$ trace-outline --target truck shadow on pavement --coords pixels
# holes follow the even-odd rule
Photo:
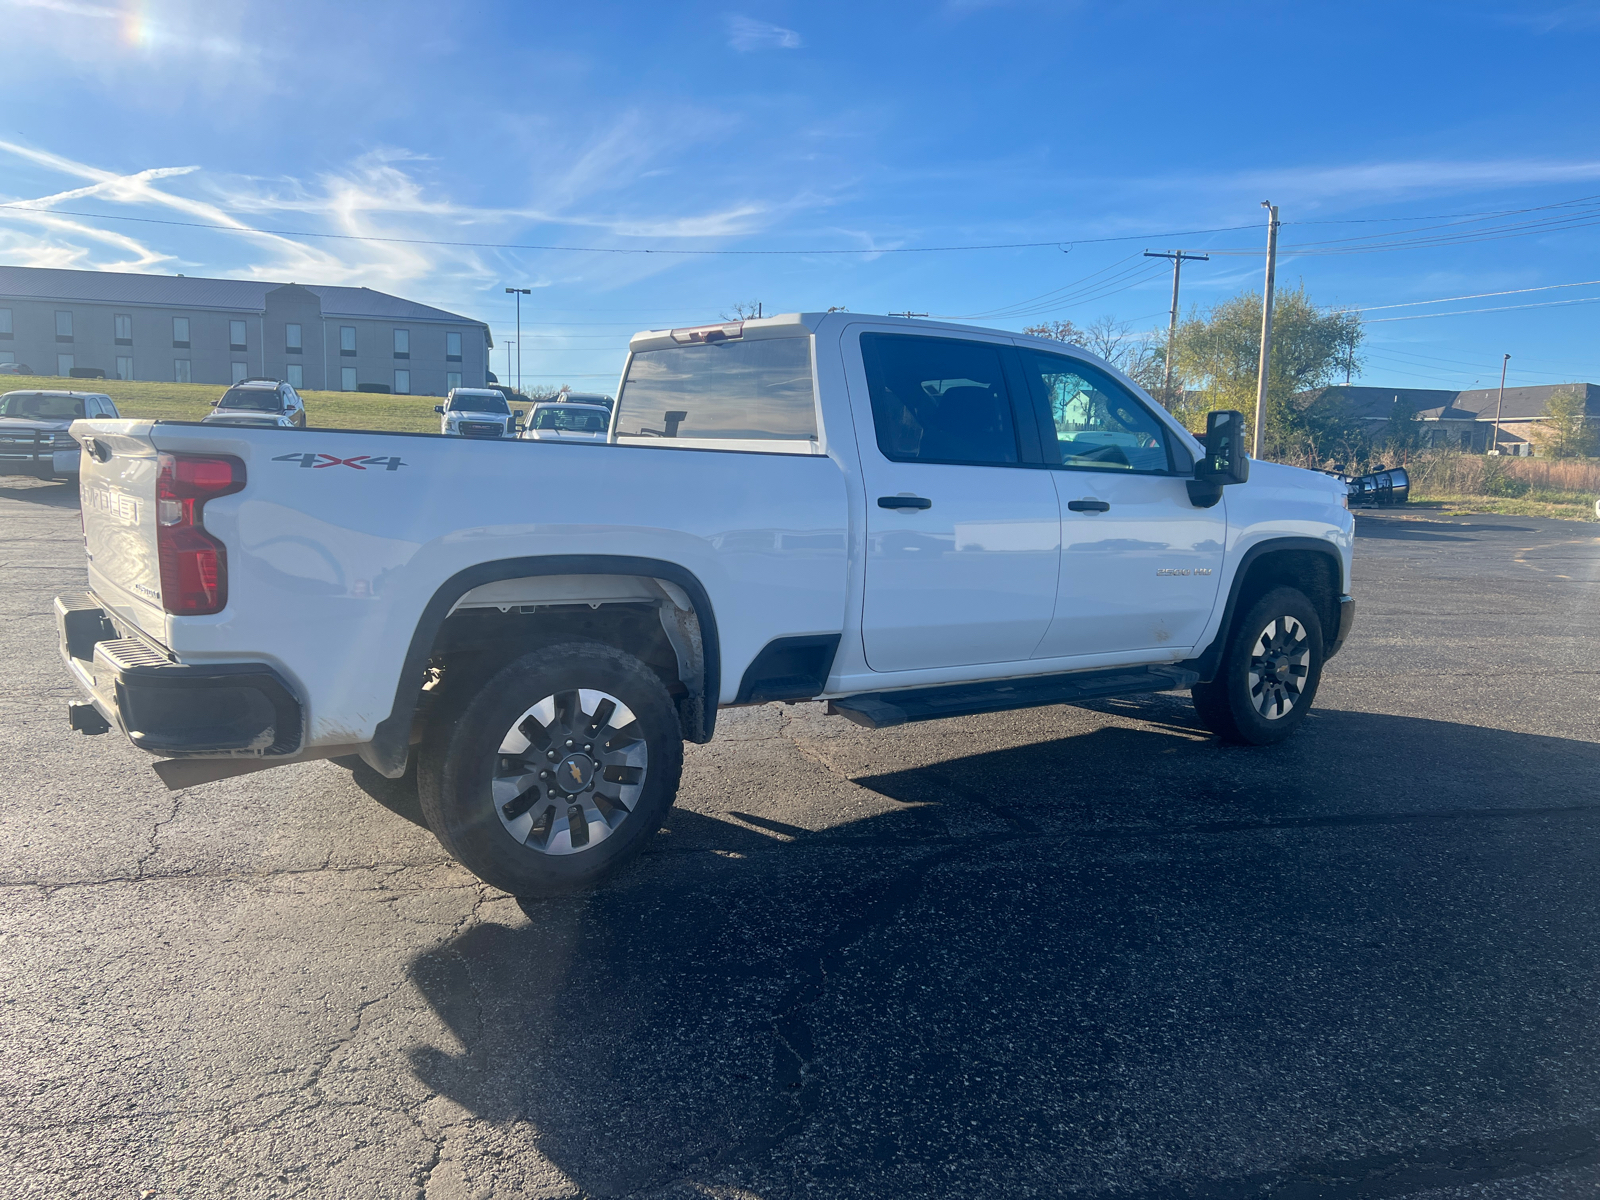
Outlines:
[[[0,499],[10,499],[50,507],[75,509],[79,507],[79,490],[75,483],[29,482],[20,485],[0,483]]]
[[[1243,751],[1198,735],[1186,700],[1107,702],[1147,722],[853,779],[902,807],[853,823],[810,832],[768,815],[673,811],[655,850],[613,883],[586,895],[523,904],[529,925],[476,924],[411,963],[410,977],[461,1046],[411,1051],[418,1079],[483,1119],[531,1124],[541,1151],[588,1196],[739,1184],[763,1195],[1126,1195],[1241,1200],[1267,1191],[1333,1197],[1392,1195],[1600,1160],[1600,1138],[1578,1118],[1600,1100],[1600,940],[1595,937],[1599,745],[1417,718],[1322,710],[1285,746]]]

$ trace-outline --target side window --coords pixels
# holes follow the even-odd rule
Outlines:
[[[865,333],[860,338],[879,450],[890,460],[997,465],[1017,464],[1020,458],[1011,402],[1006,384],[1001,348],[987,343],[925,336]]]
[[[1048,408],[1061,464],[1069,467],[1165,474],[1172,471],[1167,432],[1158,420],[1117,382],[1090,364],[1068,357],[1024,349],[1021,353],[1025,373]]]

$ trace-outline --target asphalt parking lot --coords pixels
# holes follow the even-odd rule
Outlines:
[[[1589,1197],[1600,1194],[1600,662],[1600,526],[1525,518],[1359,518],[1356,630],[1302,732],[1276,749],[1226,749],[1200,731],[1185,695],[942,721],[871,734],[806,704],[725,712],[716,743],[690,749],[680,804],[645,859],[602,891],[522,909],[455,866],[420,825],[414,792],[368,772],[317,762],[169,794],[129,745],[70,733],[49,599],[83,581],[76,495],[61,486],[0,480],[0,732],[5,858],[0,867],[0,1192],[17,1197],[1056,1197],[1146,1200]]]

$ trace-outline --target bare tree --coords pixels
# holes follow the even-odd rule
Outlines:
[[[748,302],[737,302],[731,306],[731,312],[724,312],[720,315],[720,319],[727,322],[755,319],[761,318],[763,311],[762,301],[754,299]]]

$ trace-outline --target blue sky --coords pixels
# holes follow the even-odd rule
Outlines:
[[[1512,382],[1600,381],[1600,286],[1549,288],[1600,279],[1600,213],[1600,3],[1239,4],[950,2],[918,4],[361,4],[0,0],[7,63],[0,84],[0,200],[2,262],[368,285],[488,320],[502,377],[514,314],[504,286],[523,286],[523,380],[610,387],[631,330],[714,320],[736,301],[760,299],[766,310],[926,311],[1014,329],[1041,319],[1116,317],[1141,330],[1164,326],[1171,278],[1143,249],[1234,250],[1184,270],[1184,308],[1260,285],[1265,199],[1282,209],[1281,283],[1304,282],[1317,303],[1368,308],[1368,384],[1489,387],[1509,351]],[[287,231],[268,236],[155,221]],[[1443,305],[1411,302],[1517,291]],[[928,247],[1013,245],[1009,248],[923,252]]]

